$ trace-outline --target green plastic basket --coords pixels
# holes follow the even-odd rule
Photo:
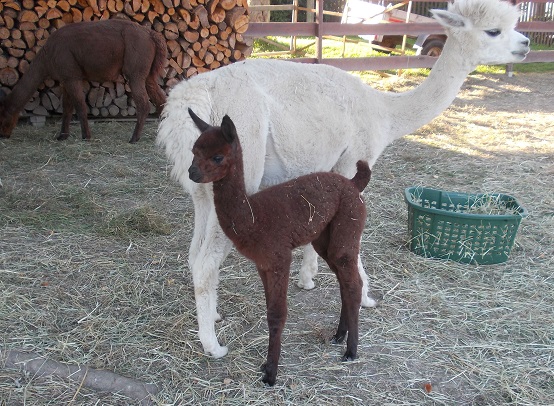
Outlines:
[[[506,261],[510,254],[521,219],[527,215],[527,211],[519,205],[515,198],[502,194],[468,194],[444,191],[420,187],[410,187],[405,190],[405,199],[408,205],[408,229],[410,236],[410,250],[419,255],[435,258],[448,259],[463,263],[494,264]],[[492,202],[508,214],[486,214]],[[476,214],[475,211],[485,211],[485,214]]]

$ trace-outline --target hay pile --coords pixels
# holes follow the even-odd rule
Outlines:
[[[166,160],[154,146],[156,123],[151,121],[138,145],[126,143],[134,122],[95,123],[92,142],[82,142],[79,135],[61,143],[54,140],[59,125],[54,122],[40,129],[20,124],[10,140],[0,140],[0,273],[0,352],[0,366],[7,350],[29,351],[56,361],[107,370],[159,387],[152,404],[263,404],[420,405],[424,404],[525,405],[550,404],[554,396],[554,288],[554,198],[552,183],[554,172],[554,110],[545,100],[554,99],[554,85],[549,75],[522,74],[515,77],[475,76],[468,79],[459,98],[448,111],[414,135],[394,143],[377,162],[366,194],[368,221],[363,240],[363,260],[370,277],[371,290],[382,299],[378,308],[361,310],[359,359],[351,363],[338,362],[344,347],[330,345],[340,306],[337,282],[329,270],[321,265],[314,292],[299,291],[295,284],[300,257],[296,256],[289,294],[289,308],[277,385],[271,390],[261,385],[259,367],[266,353],[267,335],[262,287],[253,265],[233,252],[224,264],[219,292],[219,309],[225,318],[218,326],[219,340],[231,348],[228,356],[217,361],[203,356],[197,336],[193,288],[186,260],[193,220],[191,201],[169,177]],[[505,193],[515,196],[530,214],[522,223],[509,261],[500,265],[476,266],[421,258],[407,251],[407,210],[401,193],[412,184],[463,192]],[[98,392],[75,380],[38,375],[0,367],[0,405],[63,405],[124,405],[137,403],[122,393]],[[415,85],[413,79],[376,84],[400,89]]]

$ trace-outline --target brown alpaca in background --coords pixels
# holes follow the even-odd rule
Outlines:
[[[234,244],[239,252],[254,261],[263,284],[266,298],[269,339],[267,359],[262,368],[264,374],[262,381],[271,386],[275,384],[281,348],[281,336],[287,315],[287,292],[293,248],[311,243],[316,251],[327,263],[339,281],[342,305],[339,325],[331,342],[341,343],[348,334],[347,349],[341,360],[352,360],[356,358],[358,341],[358,322],[362,291],[362,282],[357,266],[361,235],[365,224],[366,208],[360,193],[369,182],[371,172],[366,161],[357,161],[358,172],[352,180],[333,173],[314,173],[263,190],[247,197],[244,179],[242,150],[234,124],[226,114],[220,127],[213,127],[204,122],[189,109],[190,116],[202,133],[193,146],[193,162],[189,169],[189,178],[196,183],[213,183],[214,202],[218,219],[225,234]]]
[[[76,110],[81,126],[82,138],[90,141],[91,135],[87,117],[87,109],[83,87],[83,80],[102,82],[107,81],[116,81],[121,73],[128,81],[136,107],[137,122],[130,143],[138,141],[150,109],[149,96],[159,113],[166,99],[166,95],[159,85],[158,80],[162,75],[167,53],[166,43],[162,35],[150,29],[128,20],[113,19],[103,21],[74,23],[63,27],[53,33],[31,63],[27,72],[23,75],[10,94],[0,101],[0,137],[9,138],[18,121],[19,113],[41,83],[47,78],[59,81],[63,90],[63,103],[62,126],[58,140],[68,139],[69,133],[69,126],[74,109]]]

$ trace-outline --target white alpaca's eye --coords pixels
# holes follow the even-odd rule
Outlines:
[[[217,155],[212,157],[213,162],[218,165],[223,161],[224,157],[220,155]]]
[[[493,29],[491,30],[486,30],[485,33],[490,36],[493,37],[495,37],[501,34],[501,30],[497,29]]]

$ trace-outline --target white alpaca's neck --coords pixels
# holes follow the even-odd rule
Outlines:
[[[393,94],[389,93],[390,97],[387,101],[391,110],[391,124],[389,133],[385,135],[390,142],[413,132],[439,115],[451,104],[456,97],[466,77],[476,66],[464,59],[464,53],[459,44],[453,39],[449,38],[441,55],[434,65],[428,78],[416,88],[407,92]]]

